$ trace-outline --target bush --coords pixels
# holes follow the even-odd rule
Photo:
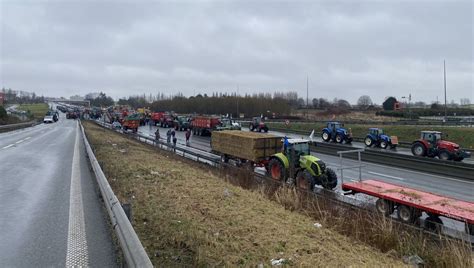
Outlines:
[[[5,118],[7,117],[7,113],[3,106],[0,106],[0,118],[4,119]]]

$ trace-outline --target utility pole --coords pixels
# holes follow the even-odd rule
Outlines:
[[[444,61],[444,87],[445,103],[445,108],[444,106],[445,114],[445,122],[447,119],[447,103],[446,88],[446,70],[445,59]]]
[[[308,120],[308,116],[309,102],[309,77],[307,74],[307,94],[306,109],[306,116]]]
[[[237,119],[241,118],[240,117],[239,108],[239,86],[237,83],[237,97],[236,95],[237,99]]]

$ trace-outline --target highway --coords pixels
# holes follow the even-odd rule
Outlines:
[[[66,120],[64,114],[60,114],[60,120],[56,123],[37,126],[0,134],[0,179],[1,183],[0,194],[0,209],[2,213],[0,220],[0,267],[55,267],[74,266],[111,267],[118,266],[115,246],[112,240],[112,229],[109,225],[106,211],[98,197],[98,190],[94,175],[90,172],[77,120]]]
[[[383,165],[370,163],[362,161],[363,166],[361,175],[362,179],[376,179],[391,183],[397,184],[435,193],[467,201],[474,202],[474,181],[470,181],[414,171],[408,169],[404,169]],[[210,137],[191,136],[191,142],[190,147],[209,152],[210,152]],[[340,159],[334,156],[319,154],[315,156],[320,158],[331,168],[335,170],[340,166]],[[355,170],[344,170],[344,180],[358,180],[359,176],[359,169]],[[156,129],[156,127],[143,126],[138,129],[140,134],[148,136],[152,136]],[[185,144],[184,132],[180,131],[175,131],[178,139],[178,144],[183,145]],[[357,161],[345,159],[342,166],[353,166],[358,164]],[[159,128],[161,137],[165,139],[167,128]],[[339,188],[341,184],[341,174],[337,171],[339,182]],[[274,132],[270,131],[269,133],[273,133],[280,136],[283,133]],[[293,137],[302,137],[296,136],[290,135]]]

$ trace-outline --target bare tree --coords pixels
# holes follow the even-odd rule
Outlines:
[[[372,105],[373,105],[373,103],[370,97],[371,96],[365,95],[361,95],[363,96],[360,96],[357,102],[357,105],[362,108],[366,108]]]

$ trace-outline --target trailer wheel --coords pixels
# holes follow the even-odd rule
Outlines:
[[[387,216],[391,215],[394,211],[394,206],[393,202],[390,201],[385,199],[379,198],[376,202],[376,207],[377,211],[386,216]]]
[[[403,222],[404,223],[410,224],[414,223],[418,217],[419,219],[420,213],[417,212],[417,210],[408,206],[403,205],[399,205],[397,209],[397,213],[399,220]]]
[[[269,165],[269,172],[272,179],[279,181],[285,182],[286,180],[286,169],[278,159],[273,158],[273,159],[270,160]]]
[[[425,219],[424,226],[425,228],[432,231],[439,232],[441,231],[443,223],[439,216],[435,215],[428,215],[430,216]]]
[[[471,234],[469,235],[474,236],[474,224],[472,224],[466,223],[466,233]]]
[[[296,187],[299,189],[309,191],[313,189],[315,183],[314,180],[313,176],[306,170],[302,171],[300,171],[297,173],[296,180]]]

